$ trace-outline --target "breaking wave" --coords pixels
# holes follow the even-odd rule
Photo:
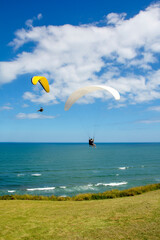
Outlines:
[[[118,169],[120,170],[124,170],[130,168],[128,167],[120,167]]]
[[[36,173],[35,174],[31,174],[31,176],[41,176],[43,174]]]
[[[35,188],[28,188],[27,191],[40,191],[57,190],[64,190],[65,192],[69,191],[68,192],[76,191],[80,192],[78,191],[96,190],[98,187],[103,186],[103,187],[112,186],[110,187],[125,185],[129,183],[125,181],[121,182],[117,182],[105,183],[89,184],[85,185],[73,186],[67,187],[67,186],[51,187],[47,187],[41,188],[43,187]]]
[[[58,186],[44,187],[40,187],[21,189],[11,190],[7,190],[7,192],[11,194],[16,192],[18,194],[27,194],[27,192],[34,192],[34,194],[42,194],[40,193],[41,191],[45,194],[43,195],[50,195],[55,194],[53,195],[61,196],[65,195],[68,196],[71,194],[71,195],[75,195],[81,193],[98,192],[102,192],[107,190],[107,186],[109,188],[108,190],[112,187],[120,186],[128,184],[128,182],[124,181],[120,182],[115,182],[105,183],[101,182],[92,184],[92,183],[82,185],[70,186]]]
[[[129,182],[124,182],[126,181],[122,182],[119,182],[115,183],[117,182],[113,183],[98,183],[94,186],[116,186],[125,185]]]
[[[46,187],[42,188],[30,188],[26,190],[28,191],[40,191],[53,190],[56,188],[54,187]]]

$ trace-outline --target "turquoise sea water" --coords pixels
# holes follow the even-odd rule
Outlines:
[[[92,192],[103,192],[114,188],[121,189],[126,189],[131,187],[160,182],[160,143],[155,143],[103,144],[98,143],[96,149],[88,146],[88,144],[69,144],[35,143],[0,143],[0,195],[11,194],[24,194],[41,195],[72,196],[79,193]]]

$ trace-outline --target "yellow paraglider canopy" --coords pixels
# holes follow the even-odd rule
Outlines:
[[[32,77],[31,81],[34,86],[35,84],[36,86],[37,82],[39,82],[46,92],[49,92],[50,90],[48,81],[45,77],[41,76],[36,76]]]

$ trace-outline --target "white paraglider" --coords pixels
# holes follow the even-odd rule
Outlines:
[[[115,89],[111,87],[102,85],[92,85],[90,86],[84,87],[77,90],[70,95],[65,104],[65,111],[68,111],[75,102],[82,97],[89,93],[99,90],[105,90],[112,94],[115,99],[118,100],[120,99],[120,95],[118,91]]]

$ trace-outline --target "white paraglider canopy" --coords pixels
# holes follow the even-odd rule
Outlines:
[[[120,95],[118,91],[115,89],[111,87],[102,85],[92,85],[90,86],[84,87],[77,90],[70,95],[65,104],[65,106],[64,110],[67,111],[68,111],[75,102],[82,97],[89,93],[99,90],[105,90],[111,93],[116,100],[119,100],[120,99]]]

